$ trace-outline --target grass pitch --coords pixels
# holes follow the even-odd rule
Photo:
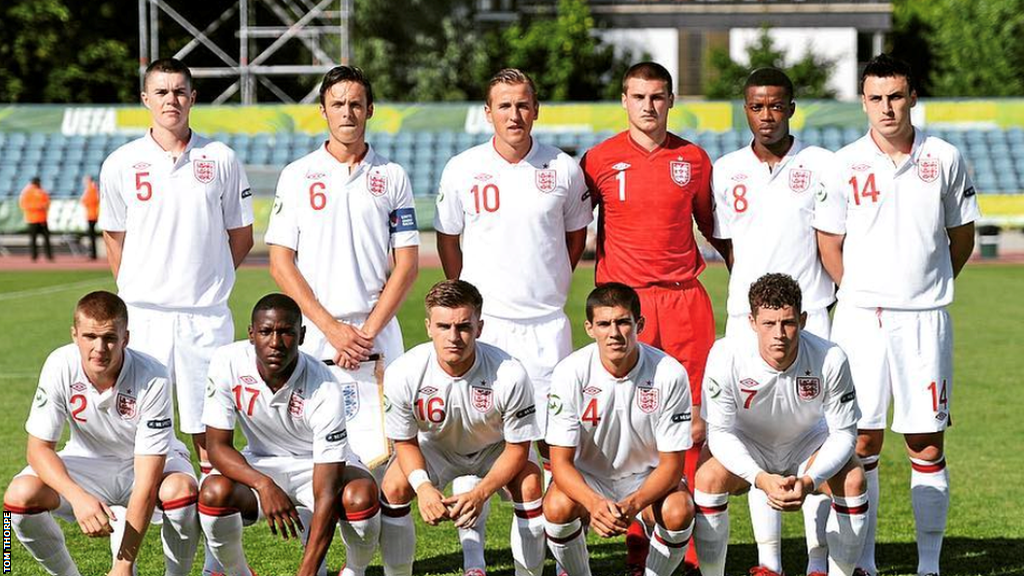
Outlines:
[[[955,425],[947,434],[947,454],[952,480],[952,505],[943,556],[944,576],[1024,575],[1024,497],[1013,479],[1024,466],[1024,402],[1019,383],[1024,346],[1024,300],[1019,289],[1024,283],[1024,266],[969,265],[957,283],[957,302],[951,309],[956,331],[954,409]],[[94,289],[114,289],[108,272],[5,272],[0,278],[0,299],[5,329],[0,332],[0,382],[4,417],[0,422],[0,490],[25,464],[25,422],[41,364],[51,350],[69,341],[72,306],[80,296]],[[909,498],[909,469],[900,437],[890,434],[881,460],[882,504],[880,508],[878,559],[884,574],[913,574],[916,567],[915,536]],[[452,524],[430,529],[417,520],[417,574],[461,575],[461,553]],[[273,539],[264,523],[246,529],[245,548],[253,569],[262,576],[295,573],[301,553],[297,544]],[[487,541],[487,559],[491,576],[513,575],[509,545],[511,506],[494,499]],[[727,574],[743,574],[757,561],[744,498],[734,498],[731,505],[733,530]],[[231,301],[239,337],[243,336],[250,308],[259,296],[276,289],[265,269],[242,269]],[[110,555],[107,541],[86,539],[73,524],[62,524],[72,553],[84,575],[107,573]],[[440,270],[425,269],[400,314],[407,348],[426,339],[421,299],[431,284],[441,278]],[[799,514],[785,515],[783,561],[788,574],[803,574],[805,563],[802,522]],[[593,573],[603,575],[623,572],[624,552],[622,538],[605,541],[590,536]],[[584,298],[592,285],[592,268],[582,268],[576,275],[567,311],[573,323],[576,346],[588,342],[582,327]],[[723,330],[727,274],[723,267],[710,267],[701,278],[714,302],[719,331]],[[162,561],[158,530],[149,531],[141,557],[139,574],[162,574]],[[12,544],[11,566],[14,574],[44,574],[18,542]],[[341,567],[344,553],[339,538],[334,542],[327,561],[333,574]],[[369,573],[383,574],[377,562]],[[548,560],[547,573],[554,574],[553,562]],[[200,574],[199,561],[192,574]]]

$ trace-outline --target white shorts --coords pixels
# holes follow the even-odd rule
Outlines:
[[[426,470],[430,479],[434,486],[441,490],[456,478],[463,476],[476,476],[480,478],[485,477],[504,450],[506,443],[500,442],[473,454],[467,455],[452,453],[440,448],[434,443],[421,439],[418,444],[426,464]],[[536,454],[531,450],[528,457],[529,462],[537,463]]]
[[[181,432],[189,434],[203,433],[205,429],[202,420],[205,388],[210,360],[216,349],[234,341],[234,325],[229,308],[185,312],[153,309],[128,305],[129,317],[129,346],[133,349],[149,354],[166,366],[175,390]]]
[[[134,459],[120,460],[94,456],[76,455],[69,455],[61,451],[58,455],[74,482],[87,492],[110,506],[127,506],[134,486]],[[188,450],[180,441],[173,440],[164,465],[164,475],[172,473],[183,473],[194,479],[196,478]],[[72,505],[61,495],[59,507],[52,512],[70,523],[76,521]],[[16,477],[38,475],[30,466],[26,466]]]
[[[654,469],[641,473],[616,479],[596,476],[582,470],[579,471],[589,487],[599,494],[608,499],[617,502],[621,501],[630,495],[636,492],[646,480]]]
[[[312,458],[299,458],[292,456],[254,456],[243,449],[242,454],[250,466],[257,471],[270,477],[275,484],[285,492],[296,506],[314,510],[313,475],[314,463]],[[243,518],[246,524],[250,524],[265,518],[262,507],[259,503],[259,495],[257,491],[251,490],[257,501],[258,515],[256,519]],[[356,456],[345,462],[346,468],[352,467],[366,471],[366,467]],[[219,471],[214,468],[209,475],[221,475]]]
[[[769,473],[785,476],[803,474],[811,457],[821,448],[828,436],[828,427],[823,424],[811,430],[802,437],[786,446],[768,446],[748,440],[742,436],[738,436],[751,456],[761,469]]]
[[[807,320],[803,330],[827,340],[830,336],[831,330],[831,322],[827,309],[807,310]],[[739,337],[749,338],[751,342],[756,340],[756,334],[750,326],[748,314],[730,315],[727,320],[725,336],[730,338]]]
[[[572,340],[570,323],[564,313],[559,312],[553,316],[536,320],[512,320],[483,315],[484,323],[480,341],[496,346],[521,362],[529,375],[534,390],[537,422],[542,433],[546,432],[547,412],[546,408],[551,378],[555,365],[572,352]]]
[[[945,308],[917,311],[861,308],[849,306],[838,306],[832,335],[834,340],[847,354],[862,416],[858,423],[860,429],[878,430],[885,428],[890,396],[893,402],[892,431],[899,433],[929,433],[941,431],[950,425],[953,381],[953,333],[951,320]]]

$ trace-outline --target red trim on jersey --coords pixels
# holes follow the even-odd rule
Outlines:
[[[400,518],[409,515],[412,507],[408,504],[399,506],[383,505],[380,508],[382,516],[385,516],[391,518]]]
[[[869,508],[869,504],[866,501],[864,504],[856,506],[847,506],[838,504],[834,502],[832,504],[832,508],[838,513],[850,515],[851,514],[863,514],[867,512]]]
[[[728,502],[717,506],[709,506],[695,505],[697,513],[705,515],[721,513],[726,511],[728,507]]]
[[[198,495],[192,495],[167,501],[158,502],[158,508],[162,510],[167,511],[183,508],[196,504],[198,501]]]
[[[661,537],[656,531],[653,536],[657,541],[669,548],[681,548],[687,545],[689,541],[689,537],[679,542],[674,543],[666,540]]]
[[[927,464],[920,464],[911,460],[912,469],[916,472],[923,473],[935,473],[940,472],[946,468],[946,464],[944,459],[940,460],[940,461]]]
[[[567,537],[561,538],[553,537],[550,533],[546,533],[547,539],[552,542],[558,544],[565,544],[571,541],[577,537],[582,533],[583,529],[582,524],[581,527]]]
[[[220,507],[210,506],[199,503],[198,506],[198,510],[200,514],[208,516],[221,517],[225,517],[240,512],[239,508],[231,507]]]
[[[45,508],[41,507],[23,507],[10,504],[4,503],[3,507],[5,511],[15,514],[28,515],[32,515],[47,512],[49,511]]]
[[[525,519],[531,519],[543,516],[543,511],[542,506],[538,506],[532,509],[523,509],[515,508],[514,513],[517,517]]]
[[[344,519],[350,522],[362,521],[374,517],[381,508],[379,504],[363,511],[351,512],[345,512]]]

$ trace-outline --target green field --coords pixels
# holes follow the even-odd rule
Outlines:
[[[1019,383],[1024,350],[1024,266],[969,266],[957,284],[957,303],[951,308],[956,330],[955,427],[948,432],[947,455],[952,478],[952,506],[943,557],[943,575],[1024,575],[1024,494],[1014,487],[1013,475],[1024,468],[1024,403],[1021,392],[1013,392],[1014,381]],[[4,272],[0,277],[0,301],[6,328],[0,332],[0,382],[4,417],[0,426],[0,485],[4,490],[12,477],[25,465],[23,428],[41,364],[52,349],[68,342],[72,308],[78,297],[91,290],[114,287],[107,272]],[[909,499],[909,467],[898,437],[890,435],[881,461],[883,502],[880,508],[878,557],[881,570],[887,574],[912,574],[916,567],[913,522]],[[296,543],[272,540],[265,524],[246,529],[246,549],[253,569],[262,576],[293,574],[301,554]],[[416,574],[461,574],[461,555],[452,525],[431,530],[419,523]],[[508,533],[512,507],[494,500],[487,553],[491,576],[513,575]],[[232,300],[237,334],[242,336],[251,304],[275,287],[265,269],[242,269]],[[744,575],[756,558],[744,500],[732,500],[733,532],[727,573]],[[104,574],[109,566],[108,542],[83,538],[76,526],[64,524],[70,548],[83,574]],[[425,270],[400,315],[407,347],[425,340],[421,300],[429,285],[441,277],[439,270]],[[802,523],[799,514],[789,514],[784,521],[784,565],[790,575],[802,574],[805,564]],[[601,541],[591,536],[594,574],[622,573],[623,540]],[[723,267],[711,267],[702,277],[716,306],[716,316],[722,331],[727,276]],[[592,270],[584,268],[576,276],[568,312],[575,328],[582,325],[583,301],[592,280]],[[158,530],[148,533],[139,574],[162,574]],[[43,574],[19,543],[13,543],[12,566],[14,574]],[[344,549],[336,539],[328,560],[332,574],[342,566]],[[580,327],[574,334],[577,346],[587,338]],[[378,563],[369,573],[382,574]],[[555,572],[549,560],[548,573]]]

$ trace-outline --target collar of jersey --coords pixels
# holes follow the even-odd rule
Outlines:
[[[758,345],[755,352],[757,358],[760,362],[763,368],[770,373],[778,375],[784,375],[792,371],[799,362],[804,343],[804,339],[801,335],[797,348],[797,354],[791,365],[784,370],[778,370],[771,366],[761,355],[760,350]]]
[[[367,152],[351,174],[348,174],[349,181],[361,175],[363,171],[371,167],[376,163],[377,155],[372,145],[367,141]],[[346,168],[347,173],[347,166],[335,158],[327,149],[327,140],[320,146],[319,151],[331,164],[334,168]]]
[[[900,172],[908,168],[917,164],[923,149],[923,145],[927,137],[926,133],[914,126],[914,138],[911,151],[908,158],[902,165],[895,167],[895,172]],[[872,137],[869,129],[865,136],[860,139],[868,149],[877,157],[883,158],[891,165],[891,160],[886,153],[882,151]]]
[[[114,384],[109,388],[103,392],[99,392],[88,378],[83,369],[82,374],[96,398],[98,399],[96,403],[97,407],[106,408],[112,403],[112,399],[116,396],[116,391],[122,388],[122,384],[131,370],[133,360],[131,350],[125,349],[123,357],[123,363],[119,374]]]
[[[190,137],[185,148],[177,160],[176,164],[181,163],[183,159],[187,158],[191,150],[198,145],[201,138],[194,129],[190,129]],[[169,158],[172,157],[171,153],[162,148],[152,135],[152,128],[146,132],[145,140],[150,147],[157,153]]]
[[[473,364],[466,372],[459,376],[453,376],[447,373],[442,367],[437,356],[436,352],[431,344],[431,353],[433,369],[442,377],[451,382],[465,381],[469,381],[472,374],[476,371],[480,364],[482,355],[481,350],[481,342],[477,340]]]
[[[647,355],[643,343],[637,342],[638,351],[639,351],[637,362],[633,368],[623,377],[617,377],[612,374],[606,369],[601,361],[600,354],[597,343],[594,343],[595,349],[595,353],[594,358],[600,371],[609,379],[617,383],[634,380],[636,375],[640,372],[645,363]]]
[[[251,365],[254,371],[255,377],[272,395],[268,401],[270,406],[288,404],[295,383],[304,373],[306,366],[306,359],[302,353],[298,354],[296,367],[289,379],[275,392],[270,389],[268,385],[259,373],[257,365],[255,350],[254,346],[250,344],[248,348],[251,355]]]
[[[628,143],[636,152],[642,155],[646,158],[652,158],[669,148],[670,143],[677,140],[681,143],[685,143],[694,144],[670,132],[666,132],[666,137],[662,144],[657,146],[649,152],[633,139],[627,129],[624,133]]]
[[[801,140],[793,135],[793,142],[790,148],[785,155],[776,166],[775,171],[769,171],[770,179],[774,179],[777,174],[781,173],[783,168],[803,150],[804,146]],[[746,148],[749,153],[755,160],[761,164],[768,164],[759,158],[753,150],[754,139],[752,137]]]
[[[531,147],[527,154],[519,161],[515,163],[510,162],[500,155],[496,149],[495,142],[496,137],[492,136],[489,143],[490,153],[495,161],[499,162],[500,166],[517,168],[523,166],[530,166],[532,158],[537,152],[541,144],[531,135]]]

